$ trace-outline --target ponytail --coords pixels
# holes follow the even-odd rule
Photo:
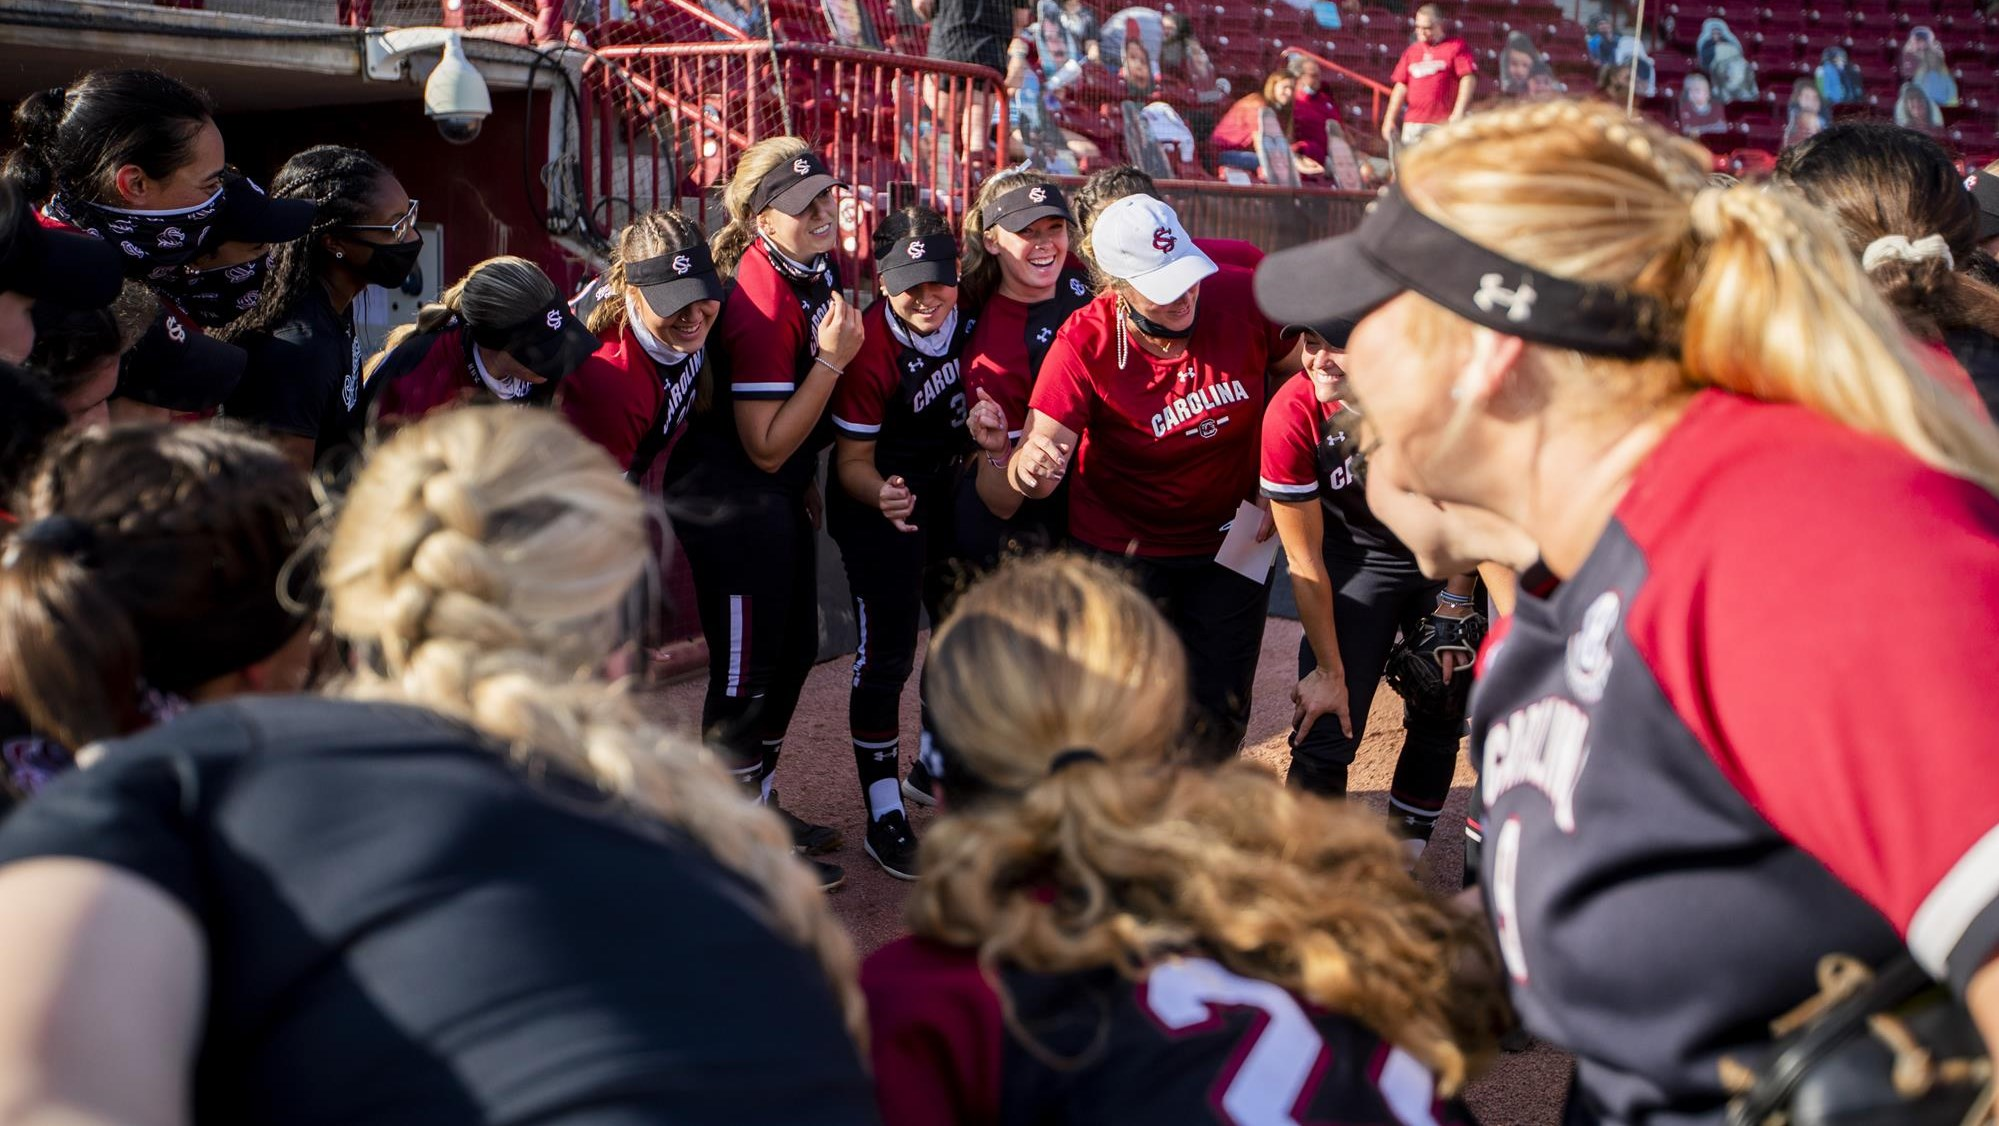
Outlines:
[[[422,306],[414,323],[393,329],[381,349],[365,366],[370,377],[388,355],[413,336],[443,332],[455,317],[472,326],[506,327],[523,323],[560,298],[559,291],[537,264],[516,256],[500,256],[479,262],[462,278],[441,292],[437,302]]]
[[[713,237],[710,250],[718,271],[725,280],[732,279],[741,260],[757,236],[757,215],[750,210],[751,199],[764,177],[782,165],[810,151],[812,147],[800,137],[782,136],[767,139],[749,147],[737,161],[734,173],[723,189],[723,200],[728,216],[727,224]]]
[[[60,87],[31,93],[16,105],[12,118],[16,146],[8,155],[0,172],[32,206],[39,206],[46,202],[56,189],[55,174],[50,155],[55,147],[57,131],[62,117],[65,93]]]
[[[470,275],[453,283],[440,292],[438,301],[421,306],[413,322],[395,327],[385,338],[382,348],[368,360],[365,366],[367,377],[371,377],[378,365],[408,340],[417,335],[430,335],[442,331],[459,313],[465,287]]]

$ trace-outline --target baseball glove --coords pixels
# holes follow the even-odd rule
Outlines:
[[[1475,612],[1459,619],[1432,614],[1426,618],[1413,637],[1405,636],[1390,653],[1384,673],[1391,687],[1403,698],[1411,715],[1456,720],[1464,716],[1472,680],[1471,665],[1486,632],[1486,619]],[[1456,652],[1463,658],[1447,684],[1444,678],[1440,658],[1444,652]]]

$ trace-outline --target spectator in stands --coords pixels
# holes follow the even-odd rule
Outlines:
[[[323,144],[296,154],[281,167],[272,183],[272,199],[311,204],[314,213],[305,235],[280,243],[272,250],[268,277],[256,307],[217,333],[251,354],[246,376],[228,402],[228,414],[266,429],[296,463],[309,469],[339,436],[337,423],[361,398],[362,348],[354,326],[353,303],[369,284],[398,289],[414,269],[424,241],[417,225],[419,206],[389,169],[365,151]]]
[[[1537,62],[1530,72],[1527,87],[1527,100],[1541,101],[1561,96],[1565,92],[1565,88],[1547,62]]]
[[[911,0],[916,12],[930,23],[928,55],[933,58],[985,66],[1004,74],[1007,44],[1028,21],[1031,8],[1024,0]]]
[[[1219,119],[1221,102],[1228,91],[1226,83],[1218,77],[1209,53],[1194,35],[1185,15],[1177,11],[1168,11],[1161,16],[1161,40],[1157,71],[1167,101],[1178,110],[1195,137],[1208,138]]]
[[[1598,88],[1604,99],[1615,105],[1624,106],[1632,100],[1632,89],[1631,68],[1626,65],[1611,64],[1599,68],[1597,79]]]
[[[1541,62],[1541,56],[1530,37],[1521,31],[1515,30],[1509,33],[1499,56],[1499,91],[1502,97],[1526,97],[1528,84],[1534,66]]]
[[[1834,106],[1859,103],[1865,96],[1864,83],[1858,67],[1853,64],[1845,48],[1833,45],[1824,49],[1815,75],[1826,106]]]
[[[1100,48],[1100,24],[1098,18],[1085,0],[1061,0],[1059,19],[1072,47],[1091,63],[1101,63]]]
[[[1846,122],[1831,127],[1781,155],[1777,178],[1833,217],[1872,282],[1917,340],[1961,365],[1981,393],[1989,413],[1999,418],[1999,293],[1965,275],[1979,246],[1980,207],[1940,143],[1914,132],[1879,122]]]
[[[1894,113],[1894,120],[1897,125],[1934,137],[1941,136],[1943,129],[1943,120],[1940,110],[1923,89],[1913,82],[1905,82],[1899,92]]]
[[[1679,100],[1679,129],[1684,135],[1697,137],[1703,135],[1724,133],[1729,130],[1725,109],[1712,98],[1711,86],[1707,76],[1698,72],[1691,72],[1684,79]]]
[[[1103,83],[1088,81],[1103,69],[1082,56],[1061,26],[1056,0],[1042,0],[1041,17],[1022,29],[1009,46],[1005,85],[1009,92],[1009,109],[1015,132],[1009,147],[1011,157],[1032,159],[1057,174],[1070,174],[1101,159],[1101,149],[1095,142],[1064,125],[1064,94],[1085,84],[1099,88]]]
[[[647,725],[631,697],[595,676],[648,565],[645,505],[603,453],[549,413],[452,411],[402,433],[372,455],[331,538],[323,572],[334,628],[364,660],[331,699],[263,699],[206,707],[119,745],[10,816],[0,839],[0,924],[15,972],[49,988],[9,990],[0,1002],[0,1069],[16,1083],[21,1117],[134,1122],[157,1117],[183,1121],[356,1122],[388,1115],[425,1123],[726,1121],[744,1126],[866,1126],[879,1121],[852,1035],[864,1026],[850,943],[798,864],[776,819],[737,800],[708,754]],[[37,570],[78,571],[60,524],[30,548]],[[248,624],[212,615],[198,635],[215,642]],[[269,487],[216,474],[218,491]],[[269,477],[291,472],[268,450]]]
[[[1153,68],[1150,56],[1143,42],[1136,36],[1126,36],[1123,43],[1120,75],[1123,99],[1144,104],[1159,97],[1159,82]]]
[[[1614,62],[1616,43],[1613,22],[1609,14],[1600,12],[1590,20],[1586,42],[1586,48],[1589,59],[1600,67]]]
[[[1904,77],[1922,89],[1936,106],[1953,107],[1959,103],[1959,93],[1956,81],[1946,61],[1944,50],[1929,27],[1916,27],[1902,49],[1901,64]]]
[[[1638,97],[1649,98],[1656,95],[1656,79],[1655,66],[1642,42],[1634,35],[1626,35],[1619,38],[1614,56],[1616,65],[1627,72]]]
[[[1905,80],[1913,79],[1928,54],[1933,51],[1940,55],[1941,48],[1932,28],[1920,25],[1913,27],[1899,52],[1899,74]]]
[[[1797,79],[1793,86],[1788,109],[1787,124],[1782,139],[1782,147],[1788,148],[1813,136],[1824,129],[1829,123],[1820,91],[1812,78],[1806,77]]]
[[[1738,39],[1725,21],[1719,18],[1708,18],[1703,22],[1696,46],[1700,67],[1711,78],[1715,99],[1724,104],[1754,99],[1757,93],[1753,67],[1748,60]]]
[[[1294,151],[1322,166],[1327,160],[1327,123],[1340,121],[1340,107],[1325,89],[1323,68],[1316,59],[1301,54],[1291,56],[1286,67],[1296,82],[1292,105]]]
[[[1253,92],[1238,100],[1215,127],[1210,137],[1219,165],[1255,171],[1259,166],[1257,142],[1263,131],[1264,110],[1273,114],[1288,147],[1295,141],[1295,123],[1293,115],[1296,81],[1286,69],[1280,69],[1267,74],[1260,92]],[[1315,174],[1322,169],[1313,161],[1309,170],[1301,163],[1300,172]]]
[[[1104,169],[1092,174],[1077,190],[1070,202],[1075,214],[1075,224],[1082,237],[1076,250],[1086,262],[1094,262],[1088,233],[1095,218],[1108,204],[1127,196],[1144,195],[1163,198],[1152,178],[1134,165],[1127,164]],[[1195,238],[1195,244],[1219,266],[1252,269],[1263,259],[1263,251],[1252,242],[1233,239]]]
[[[1439,5],[1426,3],[1418,9],[1414,22],[1415,41],[1404,51],[1392,73],[1393,90],[1382,120],[1382,134],[1392,147],[1416,143],[1426,133],[1447,122],[1460,120],[1469,106],[1477,85],[1475,56],[1461,38],[1445,38],[1444,19]]]
[[[266,443],[221,426],[129,426],[74,433],[56,444],[22,491],[21,522],[0,567],[0,668],[6,669],[7,694],[44,745],[36,763],[6,762],[5,789],[12,798],[24,797],[73,763],[70,752],[162,722],[192,705],[253,692],[298,692],[311,664],[310,622],[317,609],[311,559],[297,557],[318,506],[307,480]],[[25,732],[0,730],[0,738],[18,738]]]

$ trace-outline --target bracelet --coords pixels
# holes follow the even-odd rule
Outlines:
[[[836,378],[844,377],[844,369],[834,365],[822,357],[814,356],[814,363],[824,367],[835,374]]]
[[[986,454],[985,459],[988,464],[1004,473],[1008,469],[1009,462]]]
[[[1458,607],[1470,607],[1474,600],[1469,596],[1459,595],[1443,590],[1438,593],[1438,600],[1441,604]]]

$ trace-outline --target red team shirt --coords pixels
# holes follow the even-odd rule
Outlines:
[[[979,322],[964,352],[964,381],[969,403],[977,402],[975,391],[983,389],[1003,409],[1011,438],[1019,438],[1038,371],[1061,326],[1076,311],[1093,300],[1083,269],[1073,261],[1060,274],[1055,294],[1050,300],[1029,305],[995,292],[978,312]]]
[[[1887,441],[1850,431],[1806,409],[1704,391],[1637,473],[1605,533],[1573,576],[1550,591],[1525,581],[1516,613],[1488,644],[1473,701],[1473,748],[1484,805],[1483,885],[1518,1007],[1529,1030],[1580,1052],[1573,1122],[1722,1122],[1721,1057],[1754,1058],[1767,1044],[1767,1022],[1814,994],[1817,958],[1838,951],[1878,965],[1906,945],[1928,971],[1962,989],[1999,946],[1999,816],[1985,642],[1999,627],[1999,501],[1980,487],[1927,468]]]
[[[1414,124],[1439,124],[1447,121],[1456,104],[1459,78],[1476,72],[1475,59],[1463,39],[1451,38],[1435,44],[1412,43],[1399,59],[1392,74],[1391,82],[1407,86],[1404,122]]]
[[[705,357],[700,352],[671,367],[657,363],[646,353],[628,325],[621,325],[617,333],[604,341],[596,352],[562,382],[561,410],[574,427],[610,452],[623,469],[630,470],[642,446],[647,447],[650,462],[668,454],[684,429],[696,395],[699,374]]]
[[[1259,429],[1265,402],[1267,368],[1290,347],[1255,305],[1249,272],[1226,267],[1203,283],[1194,335],[1184,356],[1170,360],[1155,358],[1133,343],[1124,370],[1118,369],[1115,297],[1107,292],[1073,314],[1056,338],[1043,365],[1029,405],[1080,436],[1069,474],[1071,535],[1086,545],[1107,552],[1157,557],[1212,555],[1221,545],[1239,503],[1256,496]]]

